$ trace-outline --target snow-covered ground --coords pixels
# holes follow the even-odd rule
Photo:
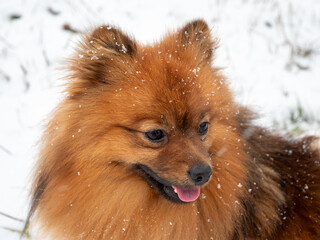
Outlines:
[[[36,0],[16,0],[6,1],[2,0],[0,5],[0,229],[0,239],[7,240],[18,239],[19,235],[13,231],[22,229],[22,223],[4,216],[2,212],[18,218],[25,219],[28,206],[28,178],[37,154],[37,142],[41,133],[41,122],[45,117],[63,97],[60,93],[59,80],[64,75],[57,69],[63,65],[64,58],[68,57],[79,38],[79,32],[84,32],[92,27],[105,23],[112,23],[135,36],[137,40],[143,43],[150,43],[163,35],[167,30],[174,29],[195,18],[204,18],[212,28],[214,33],[220,40],[220,47],[216,54],[216,64],[224,68],[225,74],[240,102],[252,107],[262,115],[260,124],[273,127],[293,133],[303,133],[320,134],[320,0],[314,0],[185,0],[174,1],[170,0],[155,1],[145,0],[128,1],[124,0],[54,0],[50,1]]]

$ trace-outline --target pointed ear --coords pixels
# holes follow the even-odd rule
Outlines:
[[[135,41],[118,29],[111,26],[106,25],[97,28],[92,32],[84,37],[78,48],[74,57],[69,60],[69,69],[71,72],[70,77],[73,81],[69,85],[69,92],[73,92],[73,94],[77,92],[82,88],[87,88],[93,85],[100,83],[110,84],[118,78],[120,77],[120,72],[126,71],[126,68],[129,68],[128,63],[134,59],[137,52],[137,46]]]
[[[137,51],[137,47],[135,41],[125,34],[120,30],[111,26],[102,26],[100,27],[95,29],[89,36],[87,40],[91,46],[97,49],[103,49],[115,55],[127,54],[128,55],[132,57]]]
[[[181,48],[188,50],[192,50],[197,57],[201,63],[207,63],[211,64],[213,57],[213,52],[217,45],[217,41],[212,39],[211,35],[210,30],[206,22],[202,20],[195,20],[188,23],[183,28],[178,31],[178,42]]]

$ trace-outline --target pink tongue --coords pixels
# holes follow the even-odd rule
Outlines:
[[[190,202],[194,201],[199,197],[200,193],[200,187],[198,187],[194,189],[183,189],[179,187],[175,186],[172,186],[176,191],[181,201],[186,202]]]

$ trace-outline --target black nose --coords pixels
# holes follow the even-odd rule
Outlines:
[[[212,170],[210,166],[208,165],[199,165],[195,166],[190,169],[189,169],[188,173],[193,182],[197,185],[200,185],[206,183],[209,179],[212,173]]]

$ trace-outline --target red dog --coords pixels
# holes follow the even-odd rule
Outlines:
[[[213,239],[320,239],[320,193],[319,140],[313,136],[297,140],[289,140],[252,124],[253,114],[246,108],[236,104],[220,70],[212,66],[214,43],[206,22],[197,19],[153,45],[142,46],[115,27],[107,26],[99,27],[85,37],[73,59],[69,62],[70,78],[66,88],[68,95],[59,105],[47,126],[34,180],[32,204],[29,217],[33,215],[39,236],[55,239]]]

